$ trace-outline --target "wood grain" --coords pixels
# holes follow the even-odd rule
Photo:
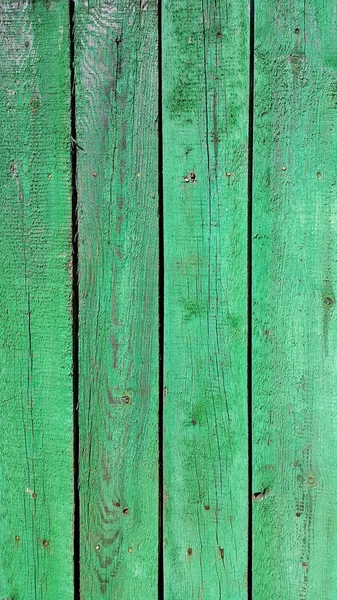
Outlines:
[[[163,3],[163,109],[165,308],[165,339],[164,470],[165,474],[164,547],[165,592],[167,598],[177,600],[222,598],[237,600],[246,598],[248,495],[246,346],[247,342],[247,190],[249,35],[249,14],[247,1],[230,2],[207,0],[190,3],[184,0],[171,0]]]
[[[73,596],[73,522],[73,437],[71,286],[71,197],[70,142],[69,27],[68,3],[63,0],[57,2],[2,2],[0,8],[0,59],[1,65],[0,98],[1,143],[0,152],[0,281],[0,370],[0,598],[25,600],[71,600]]]
[[[158,531],[158,169],[157,115],[158,107],[157,5],[154,1],[123,0],[119,2],[80,2],[75,8],[76,100],[77,112],[79,232],[80,332],[79,366],[81,545],[81,597],[87,600],[95,598],[157,598]]]
[[[253,597],[257,599],[294,600],[333,599],[337,594],[336,571],[337,475],[334,450],[337,437],[336,382],[337,340],[336,302],[337,260],[336,222],[337,215],[336,178],[337,140],[336,136],[337,62],[335,44],[337,29],[336,6],[331,0],[300,0],[269,4],[256,0],[253,242],[253,492],[266,492],[254,502]]]

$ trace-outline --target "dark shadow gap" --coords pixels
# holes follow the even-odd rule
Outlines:
[[[71,149],[71,170],[72,198],[72,312],[73,320],[72,331],[73,353],[73,445],[74,491],[74,525],[73,529],[74,537],[74,600],[80,600],[80,508],[79,485],[79,419],[78,415],[79,367],[78,341],[79,327],[79,300],[78,277],[78,234],[77,205],[78,201],[76,180],[77,166],[76,121],[75,71],[74,67],[75,51],[75,42],[74,19],[75,4],[73,0],[69,0],[70,48],[70,91]]]
[[[161,0],[158,0],[158,216],[159,238],[159,271],[158,294],[159,342],[159,399],[158,422],[158,434],[159,470],[158,474],[159,492],[159,512],[158,516],[159,520],[158,543],[158,600],[164,600],[164,438],[164,338],[164,205],[163,182],[163,132],[162,128],[163,124],[162,111],[162,9]]]
[[[247,267],[248,271],[247,290],[247,393],[248,427],[248,573],[247,580],[248,600],[252,600],[253,596],[253,557],[252,552],[253,530],[253,503],[252,499],[253,491],[252,487],[253,467],[253,425],[252,418],[253,400],[252,377],[253,355],[253,325],[252,321],[253,317],[252,297],[253,269],[252,243],[253,227],[253,153],[254,131],[254,54],[255,42],[254,35],[255,31],[254,26],[255,9],[254,4],[254,0],[250,0],[249,53],[249,112],[248,135],[248,200],[247,233],[248,237],[247,244]]]

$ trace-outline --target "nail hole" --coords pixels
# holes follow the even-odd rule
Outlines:
[[[193,425],[195,426],[197,423],[198,422],[194,419],[193,418],[191,422],[192,424]]]
[[[221,559],[224,559],[224,549],[220,547],[219,548],[219,552]]]
[[[282,171],[286,171],[287,170],[286,166],[282,166]]]
[[[128,508],[124,508],[123,510],[123,514],[128,515],[129,513],[129,509]]]
[[[300,32],[299,28],[295,28],[295,33],[297,36]]]
[[[307,484],[310,486],[312,486],[316,484],[316,481],[314,477],[312,476],[308,476],[307,479]]]
[[[95,548],[97,551],[101,548],[100,547],[99,545],[96,545]]]
[[[333,299],[329,297],[326,297],[325,302],[325,304],[329,306],[333,305]]]
[[[321,172],[318,172],[317,174],[317,178],[320,179],[322,176]]]
[[[93,172],[93,177],[97,177],[97,172]]]
[[[193,552],[192,548],[188,548],[187,553],[190,557],[191,556]]]
[[[210,510],[210,506],[208,505],[206,505],[205,508],[206,511],[209,511]]]
[[[49,545],[48,541],[44,539],[42,540],[42,544],[44,547],[48,547]]]
[[[20,540],[20,536],[16,535],[15,538],[15,539],[18,543]]]
[[[301,515],[300,511],[299,513],[298,511],[296,514],[296,517],[300,517]]]
[[[123,395],[122,398],[123,403],[128,404],[130,403],[130,397],[127,395]]]
[[[117,508],[121,506],[120,502],[118,500],[115,504],[115,505]]]

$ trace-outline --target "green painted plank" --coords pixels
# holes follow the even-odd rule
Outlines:
[[[248,473],[246,350],[247,338],[247,175],[249,44],[249,13],[247,0],[232,2],[202,0],[192,3],[182,0],[166,0],[163,5],[163,100],[165,279],[165,341],[164,466],[165,478],[164,545],[165,587],[168,599],[223,598],[237,600],[246,598]]]
[[[79,2],[76,6],[76,77],[78,164],[80,312],[80,348],[79,352],[80,398],[81,591],[83,600],[101,597],[147,599],[157,598],[158,528],[158,254],[158,165],[157,116],[158,108],[157,9],[155,1],[123,0],[109,2]]]
[[[24,600],[70,600],[73,596],[73,473],[71,273],[71,219],[69,33],[68,2],[61,0],[57,2],[29,1],[2,1],[0,9],[0,57],[1,65],[0,98],[1,141],[0,156],[0,347],[0,411],[0,597]]]
[[[336,187],[337,125],[337,64],[336,51],[337,21],[335,1],[329,0],[302,0],[268,3],[256,0],[255,65],[254,189],[253,202],[253,465],[254,493],[266,490],[266,494],[254,502],[253,596],[258,600],[333,599],[337,593],[336,569],[337,479],[335,448],[337,436],[337,315],[336,311],[337,251],[336,231],[337,205]]]

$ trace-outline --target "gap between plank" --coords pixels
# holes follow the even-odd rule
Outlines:
[[[78,414],[79,366],[78,340],[79,328],[79,299],[78,276],[78,225],[77,214],[78,200],[76,179],[77,169],[76,115],[75,76],[74,60],[75,58],[75,41],[74,20],[75,4],[73,0],[69,0],[69,23],[70,45],[70,109],[71,131],[71,144],[70,148],[71,156],[72,209],[72,311],[73,323],[72,328],[73,374],[73,442],[74,494],[74,546],[73,550],[74,554],[74,600],[80,600],[80,508],[79,485],[79,418]]]
[[[254,33],[254,23],[255,11],[254,0],[250,0],[249,51],[249,109],[248,132],[248,199],[247,232],[248,236],[247,245],[247,268],[248,272],[247,281],[247,391],[248,431],[248,561],[247,590],[248,600],[252,600],[253,596],[253,559],[252,552],[253,530],[253,505],[252,498],[253,494],[252,483],[253,461],[252,424],[252,362],[253,342],[252,337],[253,333],[252,326],[252,281],[253,275],[252,270],[252,266],[253,204],[253,153],[254,131],[254,50],[255,46]]]
[[[159,238],[159,266],[158,289],[158,311],[159,327],[158,331],[159,339],[159,399],[158,422],[158,452],[159,456],[158,475],[159,494],[158,511],[158,523],[159,527],[158,534],[158,600],[164,600],[164,392],[165,394],[164,385],[164,203],[163,180],[163,125],[162,100],[162,0],[158,0],[158,216]]]

